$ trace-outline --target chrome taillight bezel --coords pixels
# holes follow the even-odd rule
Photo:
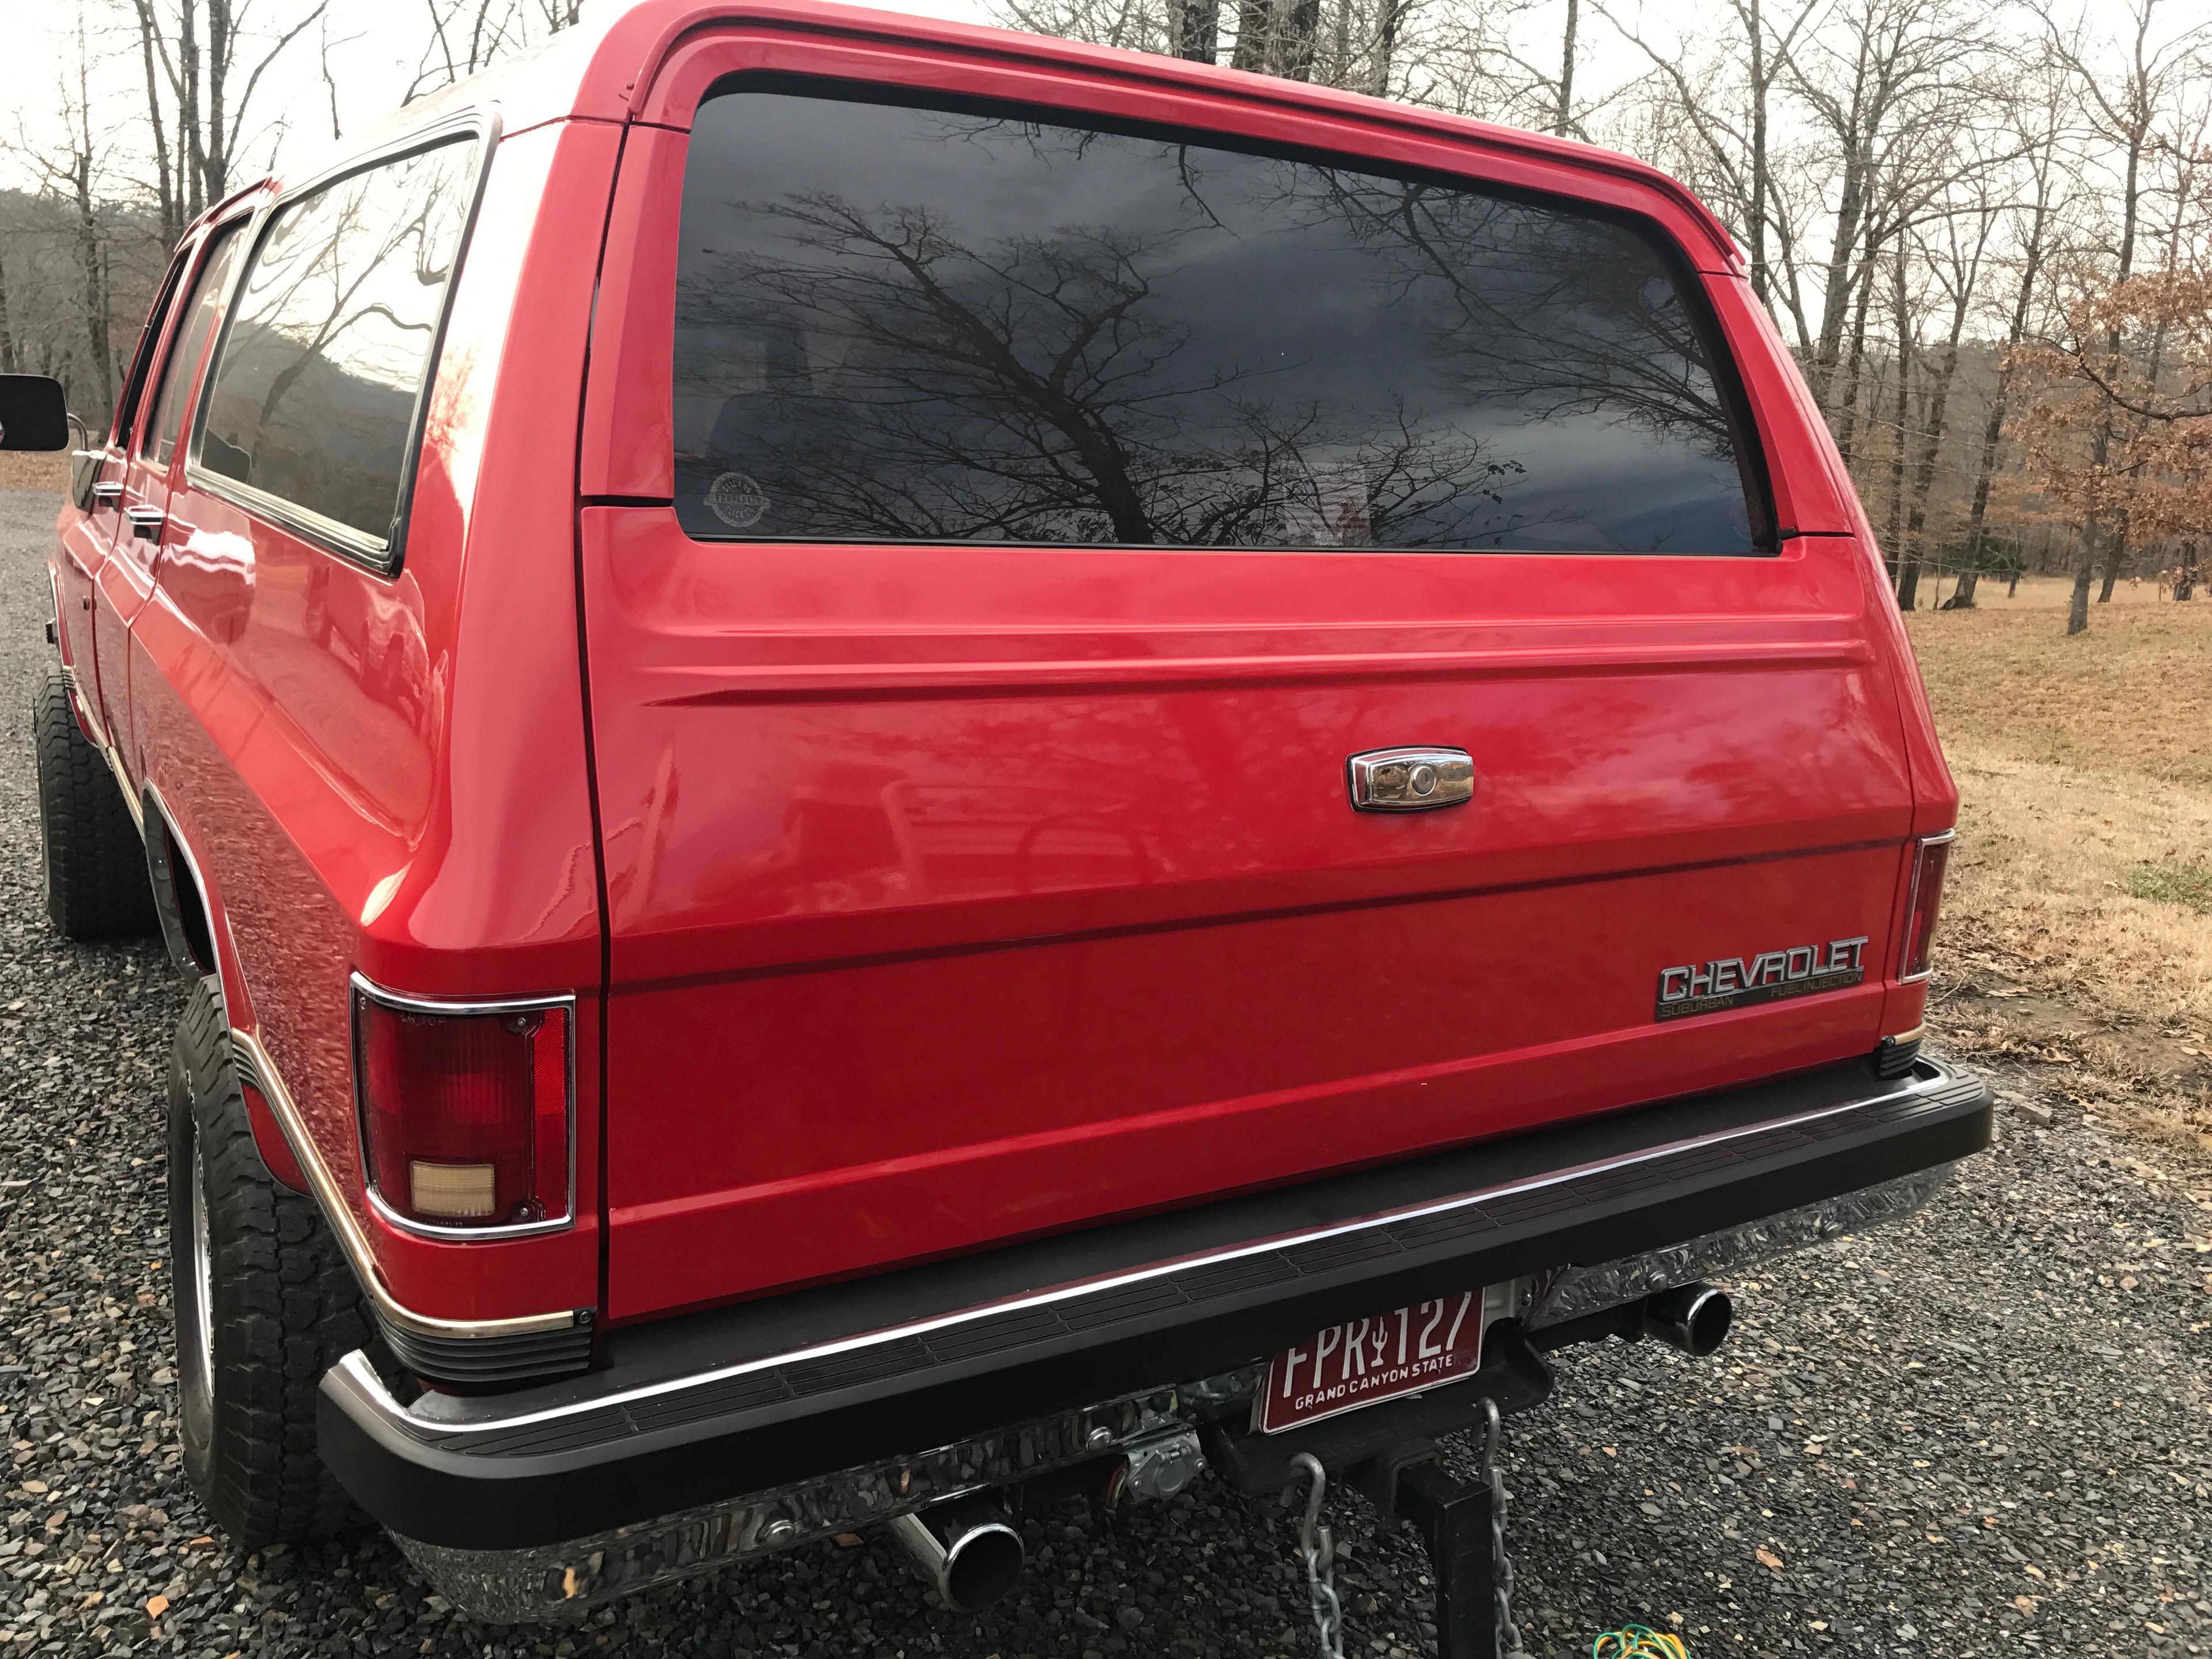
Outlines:
[[[1930,917],[1927,931],[1929,960],[1927,966],[1914,970],[1911,963],[1918,942],[1915,927],[1931,848],[1948,847],[1956,839],[1956,828],[1916,839],[1912,845],[1911,868],[1901,921],[1897,965],[1897,981],[1901,984],[1925,983],[1933,975],[1932,942],[1936,925],[1940,921],[1941,890],[1936,895],[1937,911]],[[1948,876],[1948,853],[1944,863],[1944,876]]]
[[[349,981],[349,1054],[358,1159],[365,1203],[387,1224],[410,1234],[446,1241],[478,1242],[541,1236],[571,1230],[577,1219],[578,1155],[576,1085],[579,1039],[574,993],[500,999],[441,999],[414,996],[386,989],[356,970]],[[565,1012],[567,1036],[564,1083],[565,1207],[562,1214],[538,1220],[472,1226],[442,1224],[408,1216],[384,1199],[374,1177],[360,1011],[363,1000],[397,1012],[447,1016],[484,1016],[557,1009]]]

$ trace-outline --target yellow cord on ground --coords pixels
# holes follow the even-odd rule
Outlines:
[[[1668,1632],[1656,1632],[1642,1625],[1630,1625],[1599,1635],[1592,1643],[1591,1659],[1690,1659],[1687,1649],[1679,1638]]]

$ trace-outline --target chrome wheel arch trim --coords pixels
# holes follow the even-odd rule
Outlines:
[[[293,1157],[307,1178],[311,1192],[380,1319],[403,1330],[429,1337],[452,1339],[498,1338],[568,1329],[595,1319],[595,1310],[574,1309],[495,1320],[454,1320],[417,1313],[398,1302],[385,1285],[362,1224],[305,1127],[304,1120],[274,1060],[256,1036],[229,1021],[228,999],[223,999],[234,1061],[267,1102]],[[220,996],[220,958],[227,944],[234,960],[238,953],[226,918],[216,907],[189,842],[159,787],[149,781],[143,786],[148,811],[167,831],[167,840],[181,856],[209,928],[210,945],[218,957],[217,981]],[[179,954],[180,940],[169,945],[181,968],[190,953]],[[153,837],[148,835],[149,871],[155,854]],[[165,912],[161,919],[166,936],[173,921]],[[137,802],[125,786],[126,799]]]
[[[244,1075],[264,1097],[325,1218],[380,1320],[407,1332],[428,1337],[460,1340],[494,1339],[569,1329],[596,1318],[595,1310],[568,1309],[538,1314],[486,1320],[459,1320],[419,1313],[401,1304],[385,1285],[362,1225],[305,1127],[304,1121],[271,1057],[254,1035],[232,1025],[230,1034],[234,1054]]]

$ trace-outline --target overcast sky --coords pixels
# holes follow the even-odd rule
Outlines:
[[[142,117],[146,96],[136,26],[130,5],[115,0],[0,0],[0,33],[11,57],[33,72],[13,76],[7,112],[0,114],[0,137],[11,149],[41,143],[58,119],[61,83],[76,73],[76,37],[81,16],[93,51],[94,117],[109,127]],[[420,52],[429,34],[423,0],[331,0],[328,24],[331,62],[337,71],[339,120],[348,132],[364,127],[399,104],[420,66]],[[286,128],[313,141],[329,137],[331,95],[321,73],[321,40],[312,28],[279,57],[254,96],[245,161],[258,174]],[[981,0],[890,0],[876,8],[980,22],[991,21]],[[306,8],[301,0],[244,0],[250,23],[287,21]],[[114,132],[117,162],[127,168],[145,148],[143,128]],[[0,154],[0,183],[27,184],[27,160],[20,155]],[[589,0],[592,5],[623,7],[629,0]]]
[[[119,0],[1,0],[8,50],[33,72],[14,79],[13,116],[0,115],[0,138],[11,147],[37,144],[56,130],[63,80],[75,76],[76,32],[81,16],[92,48],[95,122],[112,131],[114,162],[119,173],[150,169],[143,124],[144,82],[131,8]],[[429,33],[422,0],[331,0],[328,27],[340,123],[350,133],[398,105],[420,67],[420,52]],[[280,137],[289,133],[317,147],[330,136],[331,93],[321,74],[321,42],[313,28],[284,52],[256,93],[241,169],[262,172]],[[1595,94],[1638,72],[1642,62],[1584,7],[1577,88]],[[983,23],[994,21],[988,0],[881,0],[875,9]],[[1531,52],[1545,60],[1555,53],[1565,0],[1535,0],[1522,17]],[[274,23],[303,9],[300,0],[246,0],[250,17]],[[0,183],[28,185],[31,174],[25,156],[0,151]],[[1662,3],[1648,8],[1633,4],[1623,12],[1656,17],[1677,14],[1677,7]],[[1698,0],[1688,14],[1717,11],[1723,0]],[[591,5],[622,7],[630,0],[588,0]]]

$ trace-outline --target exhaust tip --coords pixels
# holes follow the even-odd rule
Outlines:
[[[978,1612],[1007,1594],[1020,1579],[1026,1555],[1022,1539],[997,1504],[987,1498],[957,1498],[920,1512],[895,1517],[889,1526],[949,1608],[963,1613]]]
[[[1024,1569],[1025,1551],[1019,1535],[1005,1522],[994,1522],[966,1534],[949,1556],[941,1589],[948,1602],[958,1611],[978,1611],[1006,1595],[1018,1583]]]
[[[1705,1357],[1717,1351],[1728,1336],[1733,1322],[1733,1304],[1726,1293],[1707,1284],[1693,1283],[1662,1292],[1646,1300],[1644,1330],[1692,1357]]]

